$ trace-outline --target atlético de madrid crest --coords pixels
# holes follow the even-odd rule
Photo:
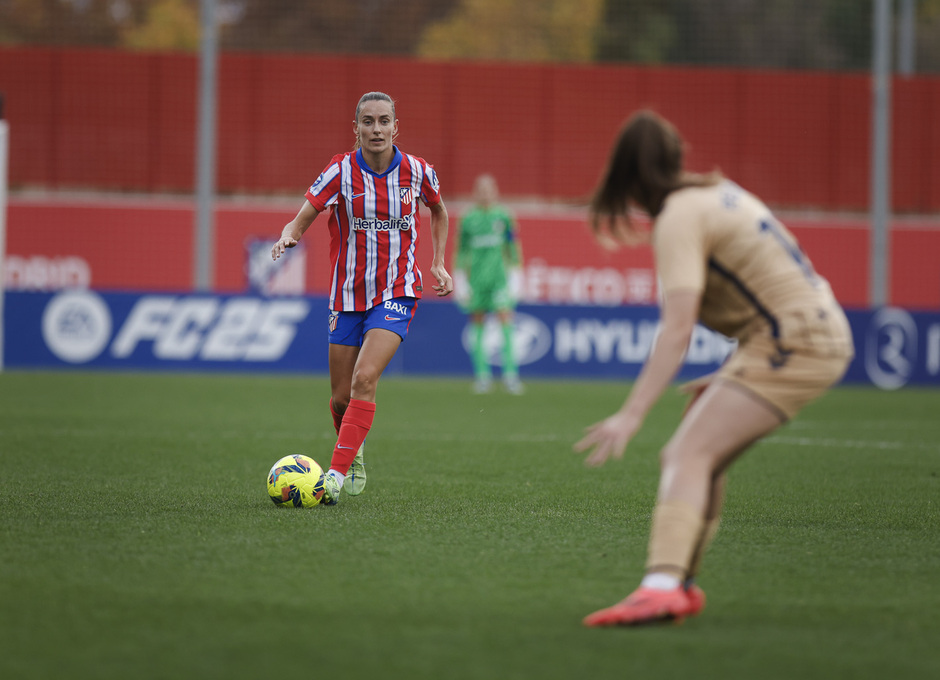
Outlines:
[[[401,203],[406,204],[412,203],[414,196],[413,187],[407,187],[405,188],[399,188],[400,198]]]

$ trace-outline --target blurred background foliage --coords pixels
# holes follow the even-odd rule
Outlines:
[[[438,59],[675,64],[790,69],[863,70],[870,68],[872,0],[217,0],[222,50],[394,55]],[[199,41],[199,0],[0,0],[0,45],[88,46],[145,50],[197,50]],[[916,0],[916,72],[940,73],[940,0]]]

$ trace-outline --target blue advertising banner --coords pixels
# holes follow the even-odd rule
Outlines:
[[[240,370],[301,371],[327,371],[325,331],[317,334],[317,328],[325,328],[326,302],[297,297],[277,298],[237,296],[99,293],[82,288],[54,293],[6,293],[4,363],[9,368],[49,368],[66,366],[111,369],[227,371]]]
[[[82,288],[52,293],[6,292],[4,366],[17,369],[74,367],[104,369],[326,373],[328,309],[324,297],[286,297],[102,293]],[[523,377],[551,377],[632,379],[637,375],[657,333],[658,308],[650,307],[521,306],[516,313],[514,344]],[[940,385],[940,314],[916,313],[896,308],[883,308],[875,311],[849,311],[857,353],[844,381],[894,389],[907,385]],[[467,318],[452,302],[421,301],[408,337],[387,371],[391,373],[471,375]],[[698,326],[679,377],[688,379],[715,370],[734,347],[726,338]],[[501,331],[493,320],[485,329],[484,342],[494,364],[499,365]]]

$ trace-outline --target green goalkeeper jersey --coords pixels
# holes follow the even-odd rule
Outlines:
[[[515,222],[506,210],[498,206],[484,208],[477,206],[465,214],[460,223],[456,268],[464,270],[467,274],[471,287],[478,288],[498,289],[506,286],[508,269],[519,264],[519,253]]]

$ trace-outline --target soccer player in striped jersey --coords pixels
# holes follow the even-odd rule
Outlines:
[[[705,593],[693,582],[706,549],[718,528],[727,470],[751,445],[777,428],[841,379],[854,353],[849,324],[827,281],[817,273],[795,239],[759,199],[717,173],[702,175],[686,172],[682,164],[682,140],[670,123],[651,111],[636,113],[623,128],[592,201],[592,227],[601,240],[609,244],[637,242],[644,234],[652,245],[661,292],[661,332],[628,398],[616,413],[591,427],[574,450],[590,452],[585,462],[592,467],[623,456],[625,448],[680,367],[697,321],[738,341],[737,347],[716,375],[694,382],[693,398],[676,431],[660,453],[661,476],[650,532],[645,574],[638,589],[621,602],[585,617],[587,626],[633,625],[685,618],[702,611]],[[628,214],[632,205],[646,212],[653,220],[651,233],[638,230]]]
[[[353,496],[362,492],[366,479],[362,445],[373,423],[377,382],[405,337],[423,291],[423,276],[415,257],[420,231],[419,200],[429,208],[432,248],[431,287],[438,296],[448,296],[454,289],[444,259],[449,220],[434,168],[423,159],[400,151],[394,143],[399,126],[392,97],[380,92],[364,93],[357,105],[352,128],[357,140],[353,151],[336,155],[305,194],[306,201],[271,249],[275,261],[289,248],[294,247],[317,216],[328,208],[332,275],[329,299],[329,367],[331,386],[330,409],[338,436],[326,476],[323,503],[336,504],[342,489]]]

